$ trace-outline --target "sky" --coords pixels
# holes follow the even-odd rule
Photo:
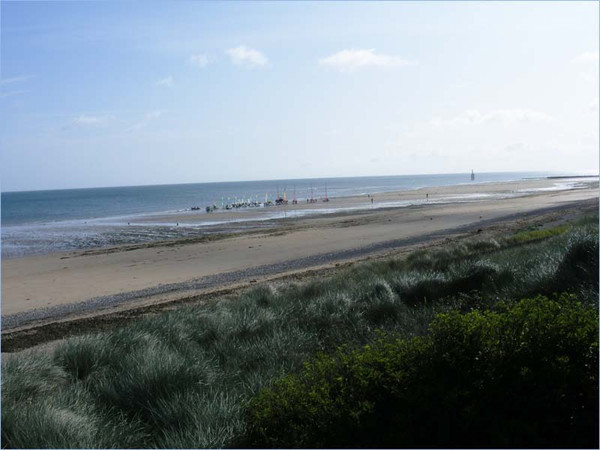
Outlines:
[[[0,180],[2,191],[322,177],[514,171],[598,172],[599,2],[158,2],[1,2],[0,146]]]

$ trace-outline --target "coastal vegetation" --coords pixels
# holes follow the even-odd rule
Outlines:
[[[300,374],[289,375],[251,400],[248,414],[250,426],[243,446],[263,448],[444,448],[461,446],[465,448],[553,448],[557,447],[594,448],[597,443],[598,411],[598,316],[572,296],[565,295],[551,299],[541,296],[511,305],[503,303],[492,311],[475,311],[465,314],[455,312],[438,315],[429,328],[429,334],[408,340],[387,334],[359,350],[340,349],[331,356],[322,354],[312,360]]]
[[[294,284],[260,286],[241,295],[147,317],[115,330],[67,339],[49,351],[27,352],[12,356],[2,363],[2,447],[7,448],[64,448],[161,447],[165,448],[365,446],[374,447],[487,447],[589,447],[598,445],[598,216],[570,223],[493,238],[475,238],[412,253],[407,257],[358,264],[327,279]]]

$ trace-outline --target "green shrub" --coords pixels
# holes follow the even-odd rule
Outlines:
[[[342,349],[332,356],[320,355],[299,374],[285,377],[249,401],[247,417],[249,424],[248,433],[238,445],[258,447],[574,447],[598,447],[598,318],[596,310],[585,307],[572,296],[551,299],[543,297],[523,300],[511,306],[503,306],[494,312],[481,312],[440,314],[432,324],[428,335],[407,340],[386,336],[356,352]]]

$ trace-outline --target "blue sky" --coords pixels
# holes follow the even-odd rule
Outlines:
[[[543,170],[596,173],[598,168],[598,3],[536,2],[404,2],[400,3],[240,2],[2,2],[1,149],[2,190],[14,190],[315,177],[465,172]]]

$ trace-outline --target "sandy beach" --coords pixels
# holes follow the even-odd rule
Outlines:
[[[586,180],[575,179],[537,179],[509,182],[475,183],[450,186],[422,188],[395,192],[389,192],[334,198],[327,202],[319,201],[312,203],[300,201],[294,206],[290,200],[287,206],[220,210],[207,215],[204,211],[189,211],[160,215],[150,215],[132,218],[130,226],[166,225],[215,227],[227,225],[234,227],[236,223],[250,225],[254,222],[286,218],[293,219],[317,215],[395,207],[418,206],[451,203],[463,203],[497,199],[516,198],[538,193],[560,191],[572,188],[580,188],[586,186]]]
[[[209,239],[190,239],[27,257],[2,262],[2,304],[3,332],[12,327],[11,318],[30,315],[32,324],[36,317],[32,312],[78,304],[92,299],[118,297],[134,291],[143,293],[132,297],[126,302],[97,302],[98,307],[88,307],[85,314],[98,310],[160,302],[194,295],[198,290],[206,289],[206,284],[189,282],[213,277],[212,287],[264,279],[276,274],[301,270],[388,252],[399,246],[399,242],[426,236],[444,237],[447,229],[449,234],[478,231],[506,217],[517,217],[543,209],[573,205],[598,198],[598,183],[580,183],[577,189],[573,189],[572,180],[526,180],[519,182],[459,186],[381,194],[376,197],[377,207],[372,206],[367,196],[331,200],[329,204],[304,204],[288,209],[287,218],[270,221],[267,228],[249,233],[227,234]],[[210,220],[220,214],[207,214],[145,217],[143,221],[193,223]],[[263,214],[269,214],[268,208],[245,211],[222,213],[264,222]],[[317,208],[331,210],[329,214],[303,215],[292,212]],[[225,276],[232,273],[242,274],[234,278]],[[21,327],[28,320],[14,323]],[[270,267],[261,271],[257,267]],[[49,318],[41,314],[38,319]],[[285,265],[291,261],[302,262]]]

